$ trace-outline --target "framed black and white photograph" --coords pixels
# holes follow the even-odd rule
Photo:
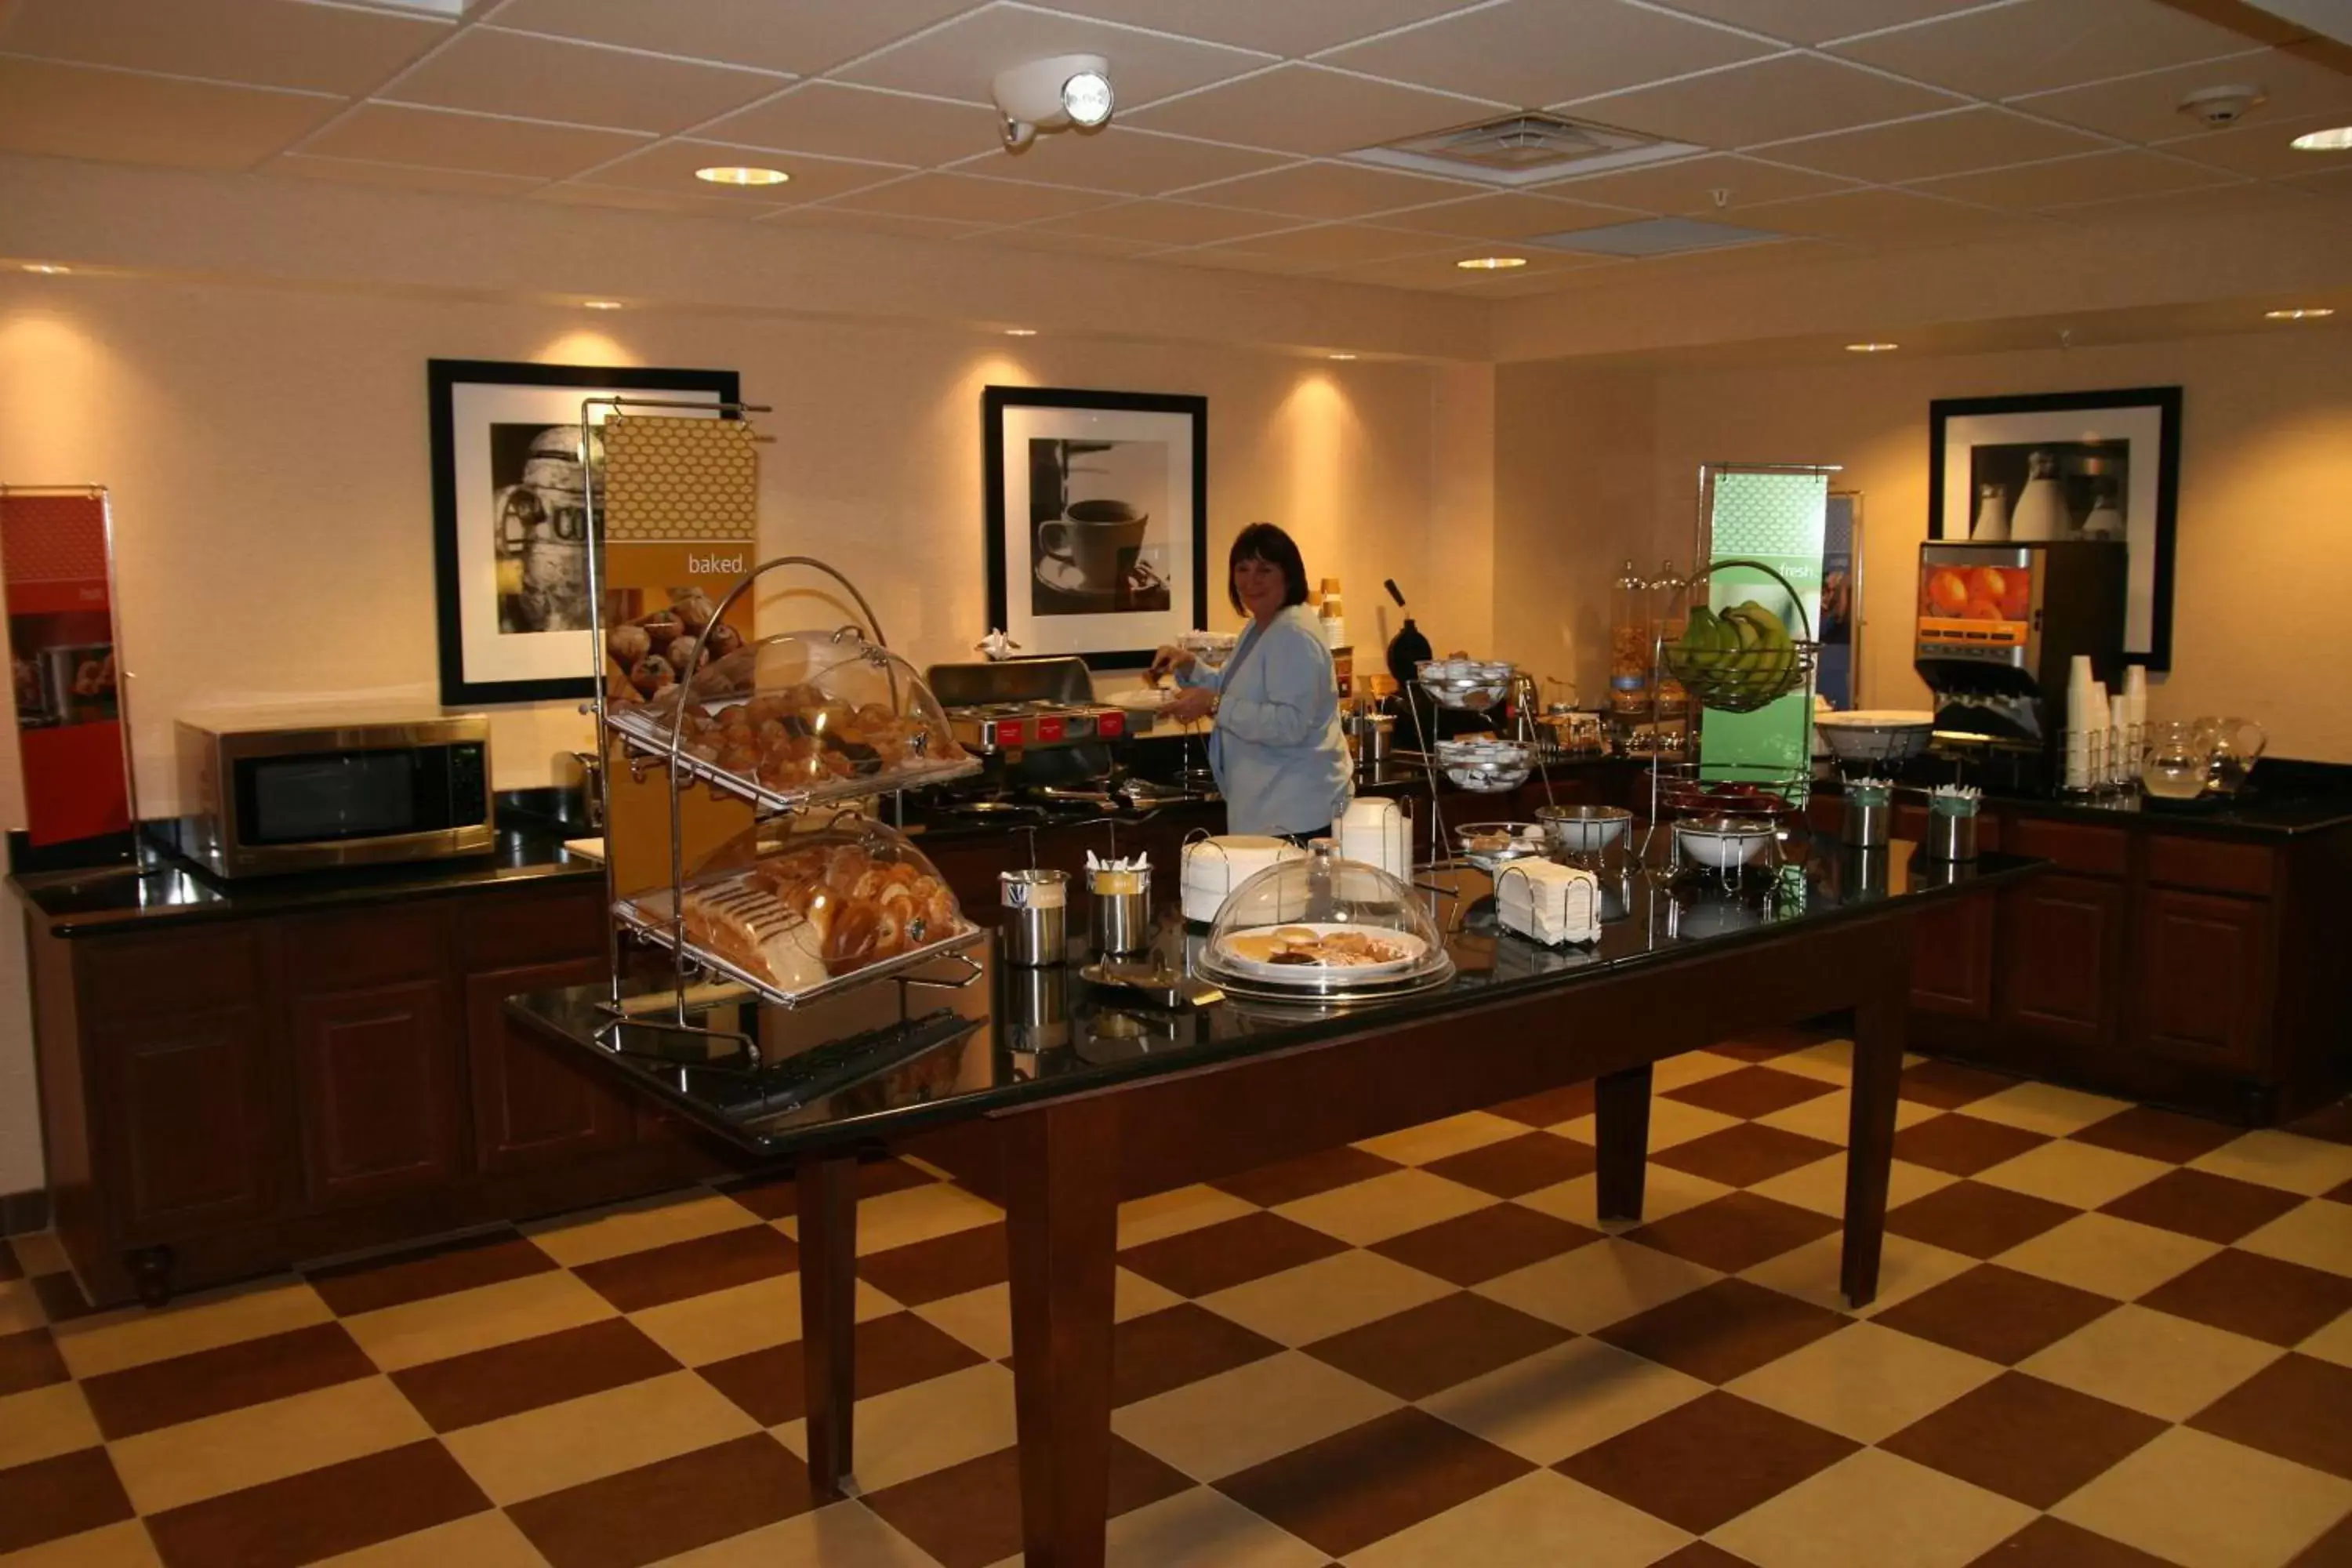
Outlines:
[[[583,405],[592,398],[620,395],[710,405],[712,417],[740,401],[739,376],[732,371],[588,367],[496,362],[434,360],[427,364],[442,698],[446,707],[587,697],[600,661],[592,647],[585,469],[593,450],[583,439]],[[599,423],[608,410],[597,408],[589,416]],[[691,416],[690,408],[661,411]]]
[[[1154,648],[1205,624],[1206,532],[1206,399],[1197,396],[990,385],[982,398],[989,621],[1029,656],[1076,655],[1097,668],[1147,665]]]
[[[2125,654],[2158,672],[2169,668],[2174,542],[2179,487],[2181,395],[2178,386],[1937,401],[1931,404],[1929,538],[2025,542],[2107,539],[2122,541],[2129,550]]]

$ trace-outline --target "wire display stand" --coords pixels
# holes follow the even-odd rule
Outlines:
[[[1436,710],[1488,712],[1506,700],[1517,689],[1517,671],[1508,667],[1501,678],[1477,681],[1433,677],[1425,672],[1450,661],[1430,659],[1416,669],[1416,687],[1427,698],[1433,721]],[[1454,860],[1454,840],[1444,816],[1443,783],[1449,774],[1423,716],[1424,704],[1409,689],[1403,694],[1413,721],[1416,742],[1426,773],[1432,805],[1432,867]],[[1533,776],[1540,781],[1546,805],[1556,805],[1544,747],[1534,742],[1514,742],[1524,747]],[[1462,786],[1470,794],[1505,794],[1517,790],[1525,783],[1524,777],[1501,790],[1482,790],[1467,785]]]

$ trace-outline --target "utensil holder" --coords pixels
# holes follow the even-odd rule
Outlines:
[[[1148,869],[1090,873],[1089,881],[1091,898],[1089,934],[1092,949],[1104,954],[1121,955],[1140,952],[1150,944],[1150,873]]]
[[[1977,857],[1977,816],[1930,811],[1922,849],[1927,858],[1947,862],[1973,861]]]
[[[1001,900],[1005,912],[1003,926],[1006,960],[1013,965],[1034,968],[1066,963],[1066,931],[1067,873],[1052,869],[1018,869],[1000,873]]]
[[[1842,843],[1852,848],[1884,848],[1890,840],[1893,808],[1891,804],[1872,804],[1848,795],[1845,800],[1841,836]]]

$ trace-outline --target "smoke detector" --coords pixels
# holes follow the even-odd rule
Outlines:
[[[1002,134],[1007,151],[1018,152],[1029,146],[1039,133],[1075,129],[1083,132],[1097,131],[1110,121],[1116,99],[1108,73],[1108,60],[1097,55],[1066,55],[1041,59],[1001,72],[993,80],[992,96],[1003,116]]]
[[[2203,89],[2188,94],[2177,106],[2177,110],[2211,128],[2223,128],[2236,124],[2266,101],[2267,94],[2260,85],[2231,84]]]
[[[1484,121],[1424,133],[1345,154],[1350,161],[1512,188],[1651,163],[1700,152],[1701,148],[1591,122],[1532,111],[1523,111]]]

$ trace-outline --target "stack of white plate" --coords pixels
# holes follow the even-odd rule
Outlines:
[[[1253,876],[1278,863],[1305,858],[1305,851],[1288,841],[1269,836],[1229,835],[1188,841],[1182,847],[1181,875],[1182,911],[1187,921],[1213,923],[1227,898]]]
[[[1352,802],[1336,826],[1339,854],[1342,858],[1372,864],[1401,880],[1411,880],[1412,862],[1409,826],[1399,804],[1393,799],[1366,795]]]

